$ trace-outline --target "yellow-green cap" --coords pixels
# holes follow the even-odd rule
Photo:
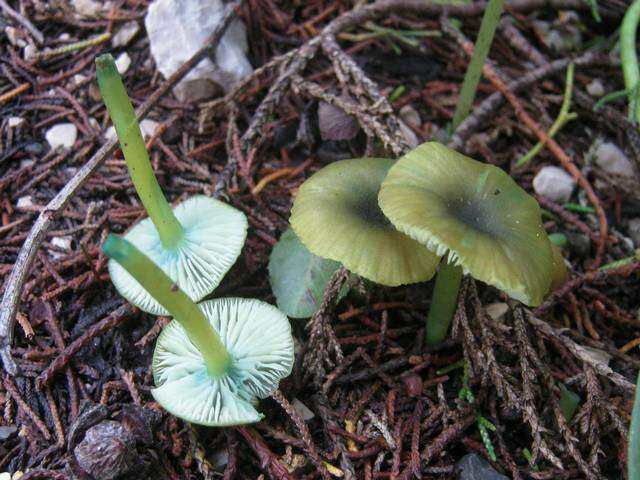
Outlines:
[[[389,286],[393,286],[429,280],[434,274],[440,259],[422,245],[396,229],[380,210],[377,199],[381,183],[395,161],[378,158],[362,158],[335,162],[321,169],[302,184],[295,198],[290,220],[293,229],[304,245],[315,255],[340,262],[349,270],[374,282]]]
[[[435,142],[428,142],[418,147],[401,158],[390,170],[381,187],[379,200],[382,211],[398,229],[426,246],[439,255],[448,254],[449,261],[461,266],[466,274],[500,289],[512,297],[528,305],[539,305],[550,286],[552,273],[552,252],[541,222],[540,208],[536,200],[522,189],[507,173],[495,166],[479,162]]]

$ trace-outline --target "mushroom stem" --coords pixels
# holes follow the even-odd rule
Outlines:
[[[430,308],[426,323],[426,340],[428,345],[435,345],[445,340],[457,305],[458,294],[463,272],[461,267],[447,262],[445,255],[442,261],[437,275]]]
[[[231,358],[219,336],[204,315],[200,307],[194,302],[153,262],[126,239],[110,234],[102,247],[104,254],[117,262],[180,323],[193,343],[201,353],[210,376],[217,377],[225,375],[231,364]]]
[[[165,198],[153,171],[145,144],[142,137],[136,115],[116,67],[113,58],[110,54],[103,54],[96,59],[96,71],[99,88],[110,117],[115,128],[131,179],[138,195],[157,230],[163,246],[168,249],[174,248],[182,238],[184,233],[183,228],[176,218],[170,205]]]

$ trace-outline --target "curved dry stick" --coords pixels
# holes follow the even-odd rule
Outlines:
[[[92,174],[115,149],[116,145],[116,139],[112,139],[102,146],[47,205],[42,211],[29,233],[19,253],[6,285],[0,306],[0,355],[5,371],[14,376],[18,370],[10,351],[16,310],[20,299],[20,293],[37,251],[46,234],[47,228],[62,212],[70,199]],[[243,0],[238,0],[229,6],[222,20],[203,47],[197,52],[159,87],[136,111],[138,118],[143,118],[161,98],[193,68],[204,58],[213,53],[226,29],[235,15],[236,8],[241,4]]]

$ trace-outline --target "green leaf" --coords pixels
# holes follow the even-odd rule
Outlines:
[[[284,233],[273,249],[270,257],[269,266],[270,281],[275,295],[278,308],[293,318],[310,318],[319,307],[323,297],[323,292],[332,275],[340,266],[339,262],[322,258],[312,254],[300,241],[293,230],[289,228]],[[345,295],[346,291],[340,293],[340,299]]]
[[[564,416],[567,421],[571,421],[573,417],[579,406],[581,399],[579,395],[572,391],[567,388],[564,384],[560,383],[559,386],[561,394],[560,399],[560,407]]]

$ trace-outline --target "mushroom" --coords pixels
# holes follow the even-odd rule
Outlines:
[[[170,413],[192,423],[213,426],[237,425],[259,421],[263,416],[252,405],[259,398],[265,398],[276,389],[280,380],[291,373],[294,357],[294,348],[290,325],[286,316],[273,306],[254,299],[232,298],[217,299],[196,304],[156,265],[130,242],[110,234],[103,246],[104,253],[123,268],[155,298],[175,319],[161,332],[154,352],[152,370],[156,387],[151,392],[155,399]]]
[[[315,255],[340,262],[349,270],[372,281],[388,286],[392,286],[429,280],[434,275],[439,259],[422,245],[396,229],[380,210],[377,199],[381,183],[395,161],[381,158],[361,158],[334,162],[321,169],[304,182],[296,195],[291,213],[290,224],[302,243]]]
[[[143,220],[127,232],[126,238],[147,255],[195,302],[212,292],[238,257],[246,238],[247,220],[243,213],[215,199],[204,196],[195,196],[172,208],[166,200],[154,174],[135,114],[111,55],[106,54],[97,58],[96,65],[99,88],[115,128],[133,185],[149,217]],[[109,271],[113,282],[117,289],[126,299],[146,312],[164,316],[168,312],[130,275],[114,261],[109,261]]]
[[[550,243],[542,226],[539,206],[535,199],[524,191],[509,175],[497,167],[479,162],[435,142],[427,142],[405,155],[391,168],[381,187],[379,201],[382,210],[396,228],[426,246],[438,255],[444,256],[436,280],[432,305],[427,321],[427,340],[431,345],[445,339],[455,308],[460,281],[464,273],[504,291],[513,298],[531,306],[539,305],[550,286],[553,268]]]

